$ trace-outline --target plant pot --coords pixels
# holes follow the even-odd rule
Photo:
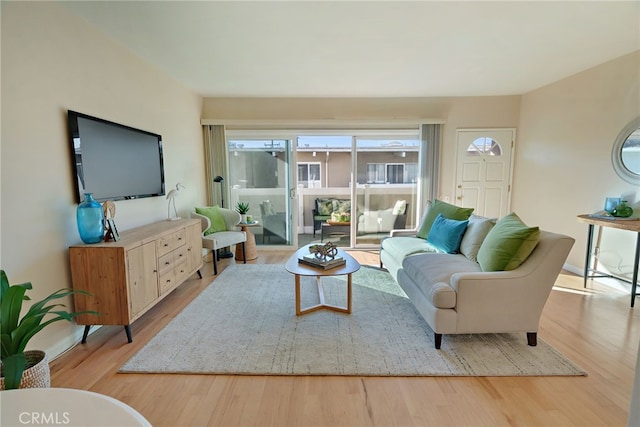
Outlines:
[[[27,364],[21,379],[20,388],[50,388],[50,370],[47,356],[44,351],[36,350],[24,351],[27,359]],[[4,376],[0,376],[0,390],[5,390],[5,381]]]

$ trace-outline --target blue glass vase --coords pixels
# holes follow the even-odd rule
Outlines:
[[[83,242],[88,244],[101,242],[103,239],[105,230],[104,227],[104,216],[102,206],[93,198],[91,193],[85,193],[85,199],[77,206],[77,223],[80,236]]]

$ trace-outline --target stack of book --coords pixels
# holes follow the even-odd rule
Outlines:
[[[334,268],[345,264],[346,260],[339,256],[332,258],[318,258],[313,254],[308,254],[310,255],[305,255],[301,258],[297,259],[299,263],[314,267],[319,268],[324,270]]]

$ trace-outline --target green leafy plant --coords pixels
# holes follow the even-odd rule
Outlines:
[[[62,320],[71,321],[74,317],[84,314],[100,314],[94,311],[70,312],[54,309],[66,306],[63,304],[49,304],[54,300],[66,297],[75,293],[91,295],[84,291],[75,291],[71,289],[60,289],[40,301],[33,303],[23,317],[20,320],[20,315],[24,301],[31,300],[25,293],[33,287],[30,282],[19,284],[10,285],[5,270],[0,270],[0,331],[2,374],[5,380],[5,389],[15,389],[19,387],[24,370],[31,367],[27,365],[27,359],[24,352],[27,345],[31,338],[51,323]],[[54,316],[44,321],[46,315]]]
[[[247,202],[238,202],[236,205],[236,211],[241,214],[247,214],[249,210],[249,203]]]

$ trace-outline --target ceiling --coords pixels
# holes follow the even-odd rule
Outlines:
[[[60,1],[62,5],[193,91],[205,97],[418,97],[503,95],[522,94],[626,54],[640,49],[640,2],[636,1],[543,1],[509,1],[503,2],[463,1],[256,1]]]

